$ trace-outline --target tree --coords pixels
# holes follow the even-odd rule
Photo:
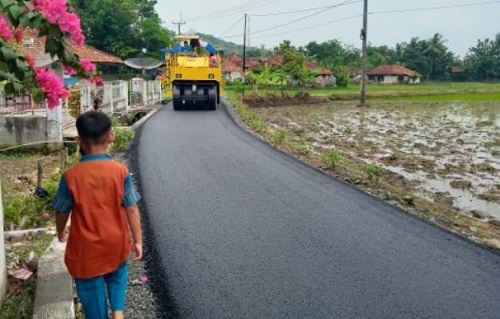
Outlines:
[[[449,66],[453,63],[454,59],[454,55],[448,51],[448,48],[444,45],[445,41],[440,33],[436,33],[433,37],[426,41],[426,45],[427,47],[423,53],[427,58],[429,62],[429,78],[436,80],[442,80],[449,79],[449,75],[448,70]]]
[[[319,44],[315,42],[311,42],[305,46],[305,51],[308,57],[316,61],[320,64],[331,69],[341,66],[360,66],[360,57],[359,50],[343,45],[339,40],[330,40]]]
[[[468,53],[464,60],[465,67],[470,79],[477,80],[500,80],[500,34],[497,34],[494,40],[487,39],[483,40],[478,40],[477,45],[474,47],[470,48]]]
[[[168,46],[171,42],[171,36],[169,30],[161,26],[161,21],[154,7],[157,1],[137,0],[70,0],[76,12],[81,15],[84,28],[88,37],[89,44],[104,51],[112,53],[123,58],[141,55],[142,49],[147,49],[147,56],[161,57],[160,49]]]
[[[139,36],[137,40],[139,47],[146,49],[146,55],[160,59],[164,56],[163,55],[160,50],[160,49],[168,47],[172,44],[172,40],[169,34],[167,29],[161,26],[161,21],[156,17],[150,17],[146,18],[139,22]]]
[[[59,105],[60,99],[69,97],[69,91],[63,88],[63,83],[62,79],[47,69],[35,67],[35,60],[31,57],[20,53],[19,48],[23,39],[23,30],[27,27],[38,31],[39,36],[46,36],[45,52],[53,57],[57,56],[64,66],[67,73],[88,77],[95,71],[95,66],[87,60],[80,61],[78,57],[66,49],[66,39],[70,37],[81,46],[85,40],[78,16],[69,10],[64,0],[39,0],[35,2],[10,0],[1,0],[0,5],[0,50],[0,81],[4,81],[4,90],[7,95],[23,91],[30,92],[36,102],[40,102],[47,98],[48,107],[53,108]]]
[[[455,57],[451,51],[444,45],[445,41],[442,35],[436,33],[433,37],[427,40],[423,40],[414,37],[407,43],[401,43],[397,44],[394,53],[394,57],[391,62],[404,65],[411,69],[416,71],[421,74],[426,78],[432,80],[444,80],[449,79],[449,68],[455,62]]]

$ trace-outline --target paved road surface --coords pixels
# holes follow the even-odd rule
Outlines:
[[[304,166],[273,150],[236,127],[222,109],[215,112],[174,112],[169,105],[148,121],[143,128],[138,151],[141,181],[154,242],[158,251],[157,262],[164,269],[168,290],[159,298],[171,297],[179,318],[489,318],[500,318],[500,256],[478,247],[405,214],[373,198]]]

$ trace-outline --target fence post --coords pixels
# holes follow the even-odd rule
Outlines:
[[[54,150],[61,148],[63,142],[62,117],[62,107],[61,100],[59,100],[59,105],[52,109],[50,109],[46,105],[47,123],[47,137],[50,142],[48,145],[49,149]]]
[[[127,81],[123,81],[121,82],[122,88],[122,95],[124,95],[125,99],[125,106],[127,113],[129,109],[129,92],[128,83]]]
[[[4,216],[2,200],[1,187],[1,175],[0,178],[0,306],[5,298],[6,292],[7,274],[5,260],[5,255],[4,234],[3,230],[4,228]]]
[[[159,91],[159,99],[158,104],[160,104],[161,103],[163,98],[162,85],[161,81],[156,81],[158,82],[157,84]]]
[[[148,85],[147,81],[143,80],[143,106],[147,106],[148,104]]]
[[[114,102],[114,82],[111,82],[110,88],[111,86],[110,99],[110,110],[111,114],[110,115],[114,114],[114,104],[113,106]]]

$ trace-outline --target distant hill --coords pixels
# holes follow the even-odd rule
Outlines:
[[[226,52],[226,54],[234,54],[243,55],[243,45],[237,44],[223,40],[212,35],[201,33],[195,33],[204,41],[210,43],[216,47],[220,48]],[[247,56],[266,56],[270,54],[270,50],[263,50],[259,48],[253,47],[249,47],[247,50]]]

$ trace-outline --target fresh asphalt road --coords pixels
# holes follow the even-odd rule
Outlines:
[[[142,128],[138,149],[138,164],[152,238],[159,256],[153,256],[165,273],[156,276],[166,278],[169,296],[179,318],[489,318],[500,318],[500,256],[441,230],[293,160],[272,149],[237,127],[223,110],[212,112],[174,112],[170,105],[158,112]]]

